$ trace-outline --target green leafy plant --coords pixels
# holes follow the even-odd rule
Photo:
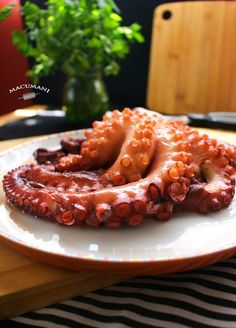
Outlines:
[[[14,5],[10,5],[3,8],[0,8],[0,24],[7,18],[9,17],[12,9],[13,9]]]
[[[58,69],[64,71],[67,76],[71,77],[88,73],[92,69],[99,68],[106,75],[114,75],[118,74],[120,67],[119,60],[125,57],[129,51],[130,43],[135,41],[139,42],[143,42],[143,37],[140,32],[141,26],[135,23],[130,26],[122,26],[122,18],[113,0],[47,0],[47,9],[40,9],[37,5],[27,1],[22,7],[22,14],[25,19],[25,29],[22,31],[15,31],[13,35],[13,42],[25,56],[31,57],[36,61],[29,73],[34,82],[37,82],[41,76],[46,75]]]

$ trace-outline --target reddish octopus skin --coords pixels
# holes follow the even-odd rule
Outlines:
[[[61,141],[61,148],[56,150],[51,151],[43,148],[38,149],[34,152],[34,156],[38,164],[48,164],[57,162],[59,159],[67,155],[69,154],[67,153],[77,154],[79,153],[82,142],[86,140],[84,139],[64,137]]]
[[[139,225],[146,217],[155,217],[162,222],[168,220],[174,211],[196,211],[202,213],[218,210],[229,205],[234,195],[235,183],[233,176],[236,172],[236,148],[231,145],[211,139],[207,135],[202,135],[180,122],[165,119],[157,113],[138,108],[132,111],[126,107],[123,112],[115,111],[105,114],[102,122],[93,122],[93,129],[85,132],[86,139],[66,140],[64,144],[70,151],[67,155],[57,159],[57,161],[42,165],[26,165],[15,169],[5,175],[3,182],[4,189],[7,197],[12,204],[33,215],[37,216],[66,225],[85,225],[93,227],[104,226],[110,228],[116,228],[126,224],[133,226]]]

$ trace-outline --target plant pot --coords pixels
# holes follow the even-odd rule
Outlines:
[[[66,115],[69,121],[75,123],[82,122],[98,118],[108,110],[109,106],[108,97],[105,85],[100,71],[97,70],[91,73],[90,71],[87,75],[79,75],[72,77],[68,78],[65,88],[64,99],[64,104],[66,108]]]

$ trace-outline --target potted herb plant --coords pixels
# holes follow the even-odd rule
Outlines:
[[[128,27],[122,25],[122,18],[113,0],[47,0],[45,9],[41,9],[34,3],[27,1],[22,7],[22,14],[25,19],[25,29],[21,31],[15,31],[13,35],[13,42],[24,55],[34,59],[34,65],[28,73],[35,84],[41,76],[46,75],[56,70],[60,70],[64,72],[67,78],[65,89],[64,104],[67,110],[67,115],[70,121],[76,122],[99,116],[108,109],[108,98],[102,75],[117,75],[120,69],[119,60],[125,57],[129,51],[130,43],[134,41],[143,42],[143,37],[140,31],[140,25],[135,23]]]

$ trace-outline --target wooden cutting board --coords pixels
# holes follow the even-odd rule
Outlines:
[[[147,101],[148,108],[171,114],[182,114],[193,112],[206,113],[212,111],[236,111],[236,1],[193,1],[193,2],[171,3],[158,6],[154,13],[152,43],[150,61]]]

